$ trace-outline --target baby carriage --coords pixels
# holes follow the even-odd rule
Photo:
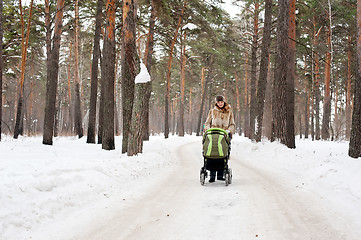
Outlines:
[[[231,141],[230,137],[226,131],[222,129],[216,128],[211,128],[206,131],[203,137],[203,150],[204,164],[200,171],[200,181],[201,185],[205,185],[205,179],[207,178],[208,174],[207,170],[212,171],[224,171],[225,186],[228,186],[232,181],[232,170],[228,166],[228,161],[230,153],[230,141]]]

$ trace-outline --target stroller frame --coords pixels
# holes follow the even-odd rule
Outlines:
[[[227,132],[222,129],[212,128],[208,130],[207,130],[206,134],[212,134],[211,132],[215,130],[218,132],[216,133],[222,134],[229,139],[228,147],[228,151],[226,155],[222,157],[214,157],[210,158],[205,156],[204,151],[203,154],[204,161],[203,162],[203,166],[200,170],[200,181],[201,185],[205,185],[205,180],[208,176],[208,174],[207,170],[210,171],[223,171],[223,176],[225,180],[225,185],[227,186],[232,183],[232,169],[228,167],[228,162],[231,148],[230,139]]]

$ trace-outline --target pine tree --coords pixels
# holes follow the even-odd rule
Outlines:
[[[65,0],[57,0],[57,3],[55,19],[54,34],[52,41],[50,37],[51,36],[50,15],[49,1],[46,0],[46,9],[45,13],[46,17],[47,39],[47,76],[46,99],[46,103],[44,121],[43,144],[48,145],[52,145],[52,141],[54,128],[55,108],[55,105],[57,93],[58,76],[59,64],[59,56],[60,44],[62,29],[63,13]]]
[[[355,158],[361,157],[361,1],[357,1],[357,44],[356,61],[357,65],[356,70],[356,79],[354,89],[354,105],[352,119],[352,123],[351,132],[348,156]]]
[[[100,54],[100,37],[102,18],[102,11],[104,0],[98,0],[97,3],[96,19],[95,28],[93,48],[93,53],[91,73],[91,94],[89,104],[90,104],[89,109],[89,119],[87,135],[87,143],[95,143],[96,115],[96,108],[98,88],[98,74]]]

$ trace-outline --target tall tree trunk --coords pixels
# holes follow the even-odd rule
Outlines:
[[[256,89],[257,81],[256,77],[257,73],[257,60],[258,38],[258,31],[259,9],[259,5],[260,5],[258,0],[255,0],[254,4],[255,4],[254,14],[253,25],[253,35],[252,48],[251,75],[251,86],[250,113],[250,138],[254,140],[255,130],[255,119],[257,115]]]
[[[295,98],[294,89],[295,89],[294,85],[295,79],[295,68],[296,60],[295,62],[296,42],[296,12],[295,14],[296,6],[296,0],[289,0],[289,28],[288,32],[289,40],[288,39],[289,45],[288,68],[286,92],[286,110],[287,114],[286,133],[286,144],[288,148],[295,148],[295,127],[294,118]]]
[[[128,143],[128,149],[127,154],[128,156],[132,156],[143,152],[143,130],[142,126],[143,126],[146,119],[142,118],[142,112],[144,111],[145,105],[145,104],[149,104],[143,99],[146,97],[146,91],[148,90],[148,86],[144,83],[139,83],[135,84],[135,92],[133,112],[132,117],[132,121]]]
[[[3,65],[3,60],[2,56],[3,46],[3,0],[0,0],[0,140],[1,142],[2,126],[2,105],[3,107],[2,98],[3,97],[2,90],[2,83]]]
[[[335,97],[335,101],[334,99],[335,104],[334,109],[335,107],[334,112],[335,116],[334,125],[335,131],[336,137],[335,135],[336,141],[339,137],[339,129],[338,112],[338,100],[339,94],[338,85],[336,82]],[[336,81],[338,78],[338,71],[336,75]]]
[[[122,153],[127,152],[128,143],[129,131],[131,125],[131,121],[134,98],[134,89],[135,85],[134,81],[138,71],[137,64],[136,40],[135,27],[136,22],[135,20],[136,16],[135,7],[135,0],[123,0],[123,18],[122,41],[121,75],[122,83],[122,97],[123,119],[123,132]]]
[[[165,128],[164,130],[165,138],[168,138],[169,134],[169,112],[170,92],[170,85],[171,69],[173,53],[174,48],[177,38],[179,29],[181,25],[181,23],[183,19],[184,12],[187,4],[187,0],[185,0],[180,14],[178,18],[178,22],[171,44],[169,54],[169,58],[168,63],[166,85],[165,104],[165,115],[164,113],[165,119],[164,117],[165,122],[164,126]]]
[[[331,99],[330,90],[331,70],[331,34],[330,32],[331,30],[329,26],[329,30],[327,34],[327,40],[329,48],[328,50],[330,50],[326,53],[325,72],[325,77],[324,98],[323,115],[322,124],[322,139],[325,140],[329,138],[329,122],[331,111]]]
[[[305,138],[308,139],[309,132],[309,128],[310,110],[310,104],[311,90],[312,82],[309,81],[311,81],[309,72],[307,70],[307,59],[305,55],[305,110],[304,114],[305,130],[304,135],[305,133]]]
[[[357,1],[357,31],[356,64],[356,78],[354,90],[354,103],[352,119],[351,134],[350,138],[348,156],[355,158],[361,157],[361,1]]]
[[[324,111],[322,125],[322,139],[326,140],[330,137],[329,130],[330,126],[331,106],[331,96],[330,92],[331,90],[330,86],[332,75],[332,66],[333,56],[332,35],[332,13],[331,4],[330,0],[328,0],[328,4],[329,10],[328,12],[329,22],[327,37],[328,49],[329,50],[326,54],[325,78],[325,88]]]
[[[179,136],[184,136],[184,109],[185,81],[185,75],[186,57],[185,53],[186,51],[186,47],[185,43],[186,37],[186,33],[184,30],[183,45],[183,46],[181,50],[181,61],[180,86],[181,101],[180,102],[180,112],[179,117],[180,115],[179,124]]]
[[[103,122],[102,145],[102,149],[109,150],[115,149],[114,136],[114,91],[115,69],[115,61],[116,57],[115,52],[115,27],[116,5],[115,0],[107,0],[106,9],[106,28],[104,41],[103,54],[103,66],[104,72],[102,72],[102,84],[104,84],[104,89],[106,93],[103,97],[103,109],[99,109],[103,112]]]
[[[314,101],[315,121],[315,139],[318,140],[320,139],[320,110],[319,106],[320,102],[320,79],[319,60],[319,56],[317,52],[314,52],[314,58],[315,68],[314,75],[315,73],[314,90],[314,95],[315,103]],[[313,20],[314,32],[314,40],[313,47],[316,47],[318,44],[318,38],[321,31],[321,27],[317,32],[316,25],[316,19],[314,16]]]
[[[352,39],[349,33],[348,38],[348,51],[347,49],[348,55],[348,61],[347,76],[346,95],[346,139],[349,139],[350,137],[351,123],[351,114],[352,110],[351,105],[351,96],[352,98],[351,89],[351,66],[352,56],[351,51],[352,51],[351,47]]]
[[[240,87],[239,82],[239,77],[237,72],[235,72],[236,88],[236,104],[237,102],[236,111],[236,126],[238,125],[239,128],[238,133],[240,136],[241,134],[241,124],[240,107],[240,95],[239,91]]]
[[[272,14],[272,0],[265,0],[265,19],[263,32],[262,49],[262,53],[260,67],[260,72],[257,89],[257,110],[256,114],[257,130],[255,137],[256,141],[260,141],[262,136],[263,121],[263,117],[265,97],[268,69],[269,63],[268,65],[269,59],[269,49],[271,41]]]
[[[93,49],[93,53],[91,73],[91,91],[89,111],[89,119],[87,135],[87,143],[95,143],[96,116],[97,95],[98,89],[98,75],[100,52],[100,38],[102,19],[102,12],[103,4],[104,0],[97,0],[97,7],[95,27],[94,42]]]
[[[149,74],[151,75],[152,58],[153,54],[154,39],[155,21],[155,9],[154,0],[152,0],[152,6],[150,18],[149,23],[149,29],[148,34],[146,51],[145,52],[144,63],[146,66]],[[143,140],[149,140],[149,134],[150,136],[149,127],[149,100],[151,96],[152,88],[152,82],[150,81],[146,83],[147,87],[146,95],[144,99],[145,102],[144,107],[143,118],[145,119],[144,121],[143,136]]]
[[[244,110],[245,108],[244,113],[244,136],[246,137],[250,137],[250,131],[249,120],[250,116],[249,111],[249,88],[248,69],[248,60],[249,62],[248,56],[248,52],[246,52],[245,71],[245,79],[244,96],[245,98],[244,105],[245,103]]]
[[[79,8],[78,3],[79,5],[79,0],[75,0],[75,39],[74,50],[75,64],[74,68],[75,82],[75,98],[74,113],[75,131],[80,139],[83,136],[82,119],[81,103],[80,96],[80,87],[79,66]]]
[[[47,72],[46,103],[45,110],[44,123],[43,144],[52,145],[53,132],[54,128],[55,106],[57,91],[58,76],[59,62],[59,56],[60,44],[62,28],[63,12],[65,0],[57,0],[57,4],[56,11],[54,33],[52,47],[50,53],[46,54],[51,58],[47,60]],[[49,15],[49,18],[51,13],[46,11],[46,19]],[[47,25],[47,29],[50,30],[50,26]],[[49,10],[48,6],[45,8]]]
[[[201,134],[202,118],[206,97],[206,93],[207,89],[212,77],[213,64],[214,60],[214,56],[212,54],[212,56],[207,58],[207,68],[202,68],[202,79],[201,81],[205,83],[203,84],[202,85],[202,95],[200,109],[198,116],[196,132],[196,136],[200,136]],[[208,73],[205,81],[204,82],[205,74],[205,69],[208,69]]]
[[[288,58],[289,53],[288,49],[289,43],[288,35],[289,29],[289,0],[278,0],[278,9],[277,32],[277,45],[275,65],[273,96],[272,106],[273,114],[273,129],[274,137],[280,140],[282,144],[286,144],[287,140],[287,131],[286,133],[287,125],[287,110],[286,106],[287,98],[287,77],[288,71],[287,64],[289,57]]]
[[[19,5],[21,18],[22,44],[22,48],[21,69],[20,85],[19,92],[20,90],[19,97],[16,118],[16,122],[14,132],[14,138],[17,139],[18,135],[22,135],[23,133],[23,103],[24,99],[23,95],[24,89],[25,74],[25,70],[27,54],[28,44],[30,33],[30,28],[33,6],[33,0],[31,0],[30,4],[30,8],[27,27],[26,38],[25,35],[25,29],[23,16],[22,1],[23,0],[19,0]]]

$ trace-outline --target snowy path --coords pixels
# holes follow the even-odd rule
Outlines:
[[[230,165],[234,172],[232,185],[225,187],[224,182],[208,183],[204,187],[199,184],[199,170],[202,164],[202,160],[199,155],[200,142],[193,142],[184,145],[177,149],[177,154],[180,159],[179,169],[175,169],[154,182],[154,186],[145,188],[143,193],[133,198],[119,199],[96,221],[87,219],[80,220],[78,225],[67,226],[65,219],[63,229],[58,228],[56,234],[50,239],[75,239],[79,240],[104,239],[110,240],[155,239],[159,240],[178,239],[230,239],[295,240],[306,240],[310,239],[325,240],[357,239],[340,232],[347,224],[340,219],[334,218],[330,221],[330,213],[326,212],[327,208],[318,205],[318,201],[307,195],[298,193],[287,187],[287,183],[278,180],[270,174],[246,165],[239,157],[231,156]],[[45,234],[49,238],[49,234]]]

